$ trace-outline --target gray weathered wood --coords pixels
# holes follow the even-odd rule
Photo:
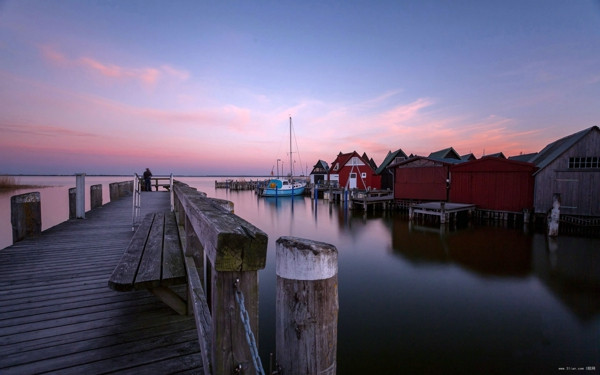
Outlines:
[[[76,188],[69,188],[68,192],[69,200],[69,219],[75,219],[76,217]]]
[[[276,358],[284,374],[336,374],[338,305],[337,250],[333,245],[292,237],[280,237],[276,243],[276,263],[277,285],[276,314]]]
[[[85,173],[76,174],[76,218],[81,219],[85,219]]]
[[[126,291],[133,290],[139,264],[148,235],[154,219],[154,215],[152,214],[144,217],[140,225],[136,231],[120,261],[114,270],[108,282],[109,285],[112,289],[120,291]]]
[[[92,185],[90,188],[90,209],[94,209],[102,206],[103,204],[102,189],[102,185],[100,184],[95,184],[97,185]]]
[[[106,287],[107,281],[131,239],[131,199],[121,199],[107,204],[101,209],[88,212],[85,220],[70,220],[43,231],[41,235],[21,241],[0,251],[0,316],[0,373],[4,375],[48,373],[59,374],[94,374],[105,373],[132,374],[203,373],[202,361],[194,317],[178,315],[147,291],[120,293]],[[169,209],[168,192],[153,192],[143,196],[142,214]],[[179,293],[185,290],[182,285],[170,288]]]
[[[13,243],[15,243],[31,236],[38,236],[41,232],[41,209],[40,192],[32,192],[11,197],[11,220],[13,239]]]
[[[235,271],[258,270],[264,268],[266,263],[267,235],[263,231],[241,218],[226,210],[219,205],[215,205],[211,200],[199,195],[196,191],[181,183],[174,183],[174,189],[196,234],[200,239],[207,257],[216,271]]]
[[[162,266],[162,254],[164,227],[164,213],[155,213],[154,221],[148,236],[139,265],[135,281],[135,289],[140,289],[156,287],[160,285]]]
[[[254,373],[252,358],[246,339],[244,327],[240,317],[240,310],[235,299],[235,283],[239,279],[239,287],[242,291],[245,301],[245,307],[248,313],[251,328],[258,344],[258,271],[234,272],[212,272],[212,327],[213,369],[216,374],[228,374],[233,373],[235,368],[242,365],[242,373]]]
[[[266,261],[267,235],[259,229],[232,213],[232,205],[227,202],[210,199],[185,184],[175,182],[174,187],[176,206],[185,212],[185,247],[186,259],[193,259],[196,270],[201,274],[203,270],[198,268],[199,264],[206,267],[208,298],[208,304],[211,308],[211,319],[197,315],[206,313],[207,308],[195,308],[196,321],[204,328],[199,328],[199,338],[202,348],[206,347],[211,359],[212,371],[217,374],[229,374],[241,365],[241,373],[254,373],[253,361],[246,339],[246,333],[240,317],[240,308],[236,301],[234,283],[239,280],[238,286],[243,293],[250,326],[256,338],[258,333],[258,270],[264,268]],[[210,334],[210,343],[202,343],[206,338]],[[202,264],[205,255],[208,262]],[[190,270],[192,266],[188,265],[188,280]],[[199,299],[206,297],[203,293]],[[200,289],[196,288],[193,294]]]

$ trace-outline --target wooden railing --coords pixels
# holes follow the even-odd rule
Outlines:
[[[247,343],[244,325],[240,318],[240,309],[234,297],[238,288],[245,297],[245,308],[248,312],[249,324],[253,332],[258,333],[258,270],[265,268],[268,236],[263,231],[231,212],[229,202],[211,199],[185,184],[176,181],[173,188],[176,216],[182,228],[182,239],[188,278],[188,304],[193,307],[204,366],[205,374],[232,374],[236,369],[242,373],[253,373],[253,355]]]
[[[257,347],[248,336],[248,328],[257,338],[258,328],[258,271],[265,267],[268,241],[266,233],[233,213],[233,204],[227,200],[212,199],[183,183],[175,181],[173,188],[176,214],[180,227],[188,280],[188,306],[193,307],[205,374],[264,374]],[[336,374],[338,301],[337,250],[333,245],[294,237],[280,237],[276,243],[277,302],[276,325],[276,370],[268,374]]]

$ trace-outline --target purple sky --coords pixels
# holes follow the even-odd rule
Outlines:
[[[294,155],[296,168],[309,169],[320,159],[331,162],[339,152],[365,152],[379,164],[388,152],[401,148],[404,152],[422,155],[452,146],[461,154],[504,152],[505,156],[535,152],[556,139],[600,123],[600,1],[315,1],[110,1],[0,0],[0,174],[56,174],[83,172],[90,174],[131,174],[150,167],[155,174],[188,174],[267,175],[281,158],[288,170],[288,117],[292,115],[299,153]]]

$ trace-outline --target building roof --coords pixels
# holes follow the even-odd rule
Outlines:
[[[486,155],[479,159],[457,164],[456,164],[451,167],[453,171],[484,170],[490,170],[505,171],[510,170],[514,171],[521,170],[534,171],[538,168],[532,163],[515,160],[511,160],[490,155]]]
[[[389,151],[386,157],[379,167],[380,168],[377,168],[375,174],[380,175],[385,169],[387,167],[394,161],[399,157],[406,159],[408,158],[406,154],[400,149],[397,150],[393,152]]]
[[[483,156],[490,157],[495,157],[499,158],[506,159],[505,155],[501,152],[497,152],[499,153],[488,154]]]
[[[597,125],[583,130],[562,138],[549,144],[530,160],[530,162],[535,164],[539,168],[536,174],[540,172],[543,169],[586,136],[593,131],[600,131]]]
[[[331,163],[331,167],[329,171],[330,172],[332,171],[335,166],[336,163],[339,163],[339,167],[340,169],[346,165],[352,157],[357,157],[362,160],[364,164],[368,166],[374,170],[377,168],[373,167],[374,162],[368,159],[365,159],[366,153],[365,153],[361,157],[356,151],[352,151],[354,152],[344,154],[341,152],[337,155],[336,159]]]
[[[461,160],[468,161],[475,160],[477,159],[473,153],[469,153],[461,156]]]
[[[461,158],[459,154],[452,148],[454,147],[450,147],[445,149],[430,153],[429,158],[436,159],[452,159],[461,160]]]
[[[529,162],[539,153],[530,153],[526,154],[522,154],[508,157],[509,160],[513,160],[525,162]]]
[[[450,166],[456,164],[464,163],[464,161],[451,158],[436,158],[421,156],[415,156],[413,155],[405,160],[391,163],[389,167],[396,167],[417,162],[421,160],[432,161],[430,162],[438,163],[445,166]]]
[[[327,163],[328,162],[322,161],[324,160],[319,160],[313,167],[311,174],[317,170],[321,170],[325,171],[326,174],[329,169],[329,167]]]

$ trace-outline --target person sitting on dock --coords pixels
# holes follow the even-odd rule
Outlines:
[[[145,185],[145,191],[151,191],[151,180],[152,174],[148,167],[143,174],[143,177]]]

